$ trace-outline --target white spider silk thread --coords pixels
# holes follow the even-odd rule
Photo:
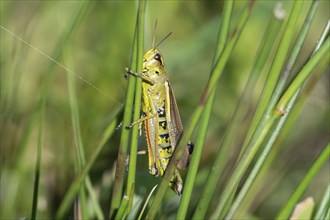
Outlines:
[[[73,75],[77,78],[93,88],[108,98],[118,103],[119,104],[124,105],[121,102],[108,95],[108,94],[99,88],[97,87],[89,81],[73,71],[66,67],[64,65],[52,58],[48,55],[34,46],[29,43],[11,31],[1,25],[0,26],[1,28],[10,34],[17,39],[21,41],[27,45],[31,48],[44,56],[55,63],[68,72]]]

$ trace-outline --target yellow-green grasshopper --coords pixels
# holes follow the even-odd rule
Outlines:
[[[142,106],[143,116],[138,120],[132,123],[129,127],[144,122],[146,141],[148,146],[149,168],[150,175],[159,176],[163,176],[165,172],[174,151],[183,133],[183,128],[174,94],[165,67],[164,59],[161,53],[156,47],[172,33],[170,33],[156,46],[151,48],[144,54],[143,61],[143,69],[142,74],[134,72],[127,68],[126,69],[127,73],[142,78]],[[177,169],[175,170],[169,185],[178,195],[182,195],[183,185],[183,181]],[[189,154],[191,150],[191,145],[188,144],[188,146],[185,150],[181,159],[177,165],[178,169],[183,169],[188,166]]]

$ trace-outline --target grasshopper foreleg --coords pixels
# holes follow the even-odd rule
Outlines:
[[[157,114],[149,114],[151,115],[146,115],[146,116],[139,119],[135,121],[128,126],[125,127],[128,129],[129,129],[133,127],[134,125],[139,124],[140,124],[146,120],[153,118],[157,116]]]
[[[154,85],[155,83],[155,81],[154,80],[139,73],[135,72],[134,72],[129,68],[125,68],[126,72],[126,74],[129,74],[134,76],[137,77],[141,78],[143,80],[149,84]]]

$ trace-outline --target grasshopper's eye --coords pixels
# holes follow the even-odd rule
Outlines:
[[[154,55],[154,59],[160,62],[161,63],[162,63],[161,59],[161,55],[158,53],[157,53]]]

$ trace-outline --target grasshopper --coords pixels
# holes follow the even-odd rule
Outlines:
[[[174,151],[183,133],[183,128],[173,90],[170,83],[165,66],[164,59],[161,53],[156,47],[172,33],[170,33],[155,47],[151,48],[144,54],[143,61],[143,69],[142,74],[134,72],[127,68],[126,69],[127,73],[138,77],[142,78],[142,110],[143,114],[140,119],[132,123],[129,127],[144,122],[146,140],[148,148],[149,168],[149,174],[156,176],[163,176],[165,172]],[[182,195],[183,185],[183,181],[177,169],[176,168],[170,181],[169,185],[178,195]],[[181,159],[177,165],[178,169],[185,169],[188,165],[189,156],[192,145],[188,143],[188,146],[185,150]]]

